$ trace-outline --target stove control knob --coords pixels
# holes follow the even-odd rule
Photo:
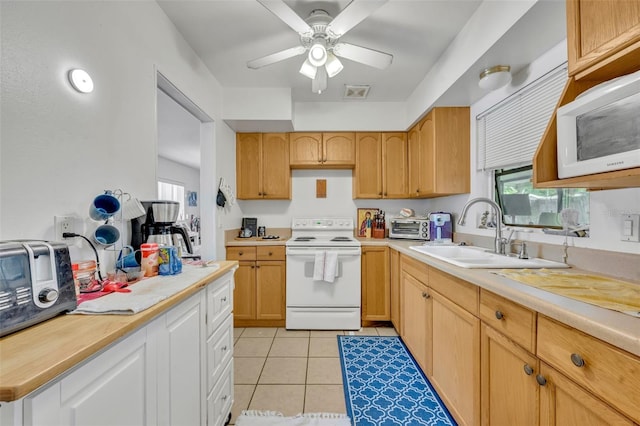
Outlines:
[[[327,226],[331,226],[333,225],[333,221],[332,220],[328,220],[330,221],[327,221]]]
[[[45,288],[40,292],[38,297],[40,301],[44,303],[51,302],[55,301],[58,297],[58,291],[54,289],[49,288]]]

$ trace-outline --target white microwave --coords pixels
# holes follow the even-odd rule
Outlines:
[[[600,84],[585,92],[572,102],[557,109],[557,137],[558,177],[563,178],[640,167],[640,71]]]

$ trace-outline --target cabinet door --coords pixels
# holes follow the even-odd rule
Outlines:
[[[401,329],[401,313],[400,309],[401,305],[400,296],[400,253],[396,250],[390,248],[390,297],[391,321],[397,333],[400,333]]]
[[[262,198],[261,178],[263,174],[262,169],[261,153],[262,135],[258,133],[238,133],[236,136],[236,175],[237,199],[258,199]]]
[[[497,331],[487,325],[483,325],[481,339],[481,402],[482,424],[487,426],[496,425],[504,425],[537,426],[539,418],[539,386],[535,378],[538,373],[538,361],[535,357]]]
[[[551,367],[541,361],[539,381],[544,384],[540,387],[540,426],[606,426],[619,425],[632,426],[634,423],[600,400],[595,397]]]
[[[289,164],[289,137],[287,133],[267,133],[262,135],[262,173],[261,177],[262,187],[262,198],[267,199],[291,199],[291,174]]]
[[[431,352],[432,354],[432,300],[430,296],[430,290],[414,277],[405,271],[401,271],[401,292],[402,300],[401,304],[402,320],[402,336],[403,340],[418,363],[427,376],[431,377],[432,373]]]
[[[382,154],[383,198],[408,198],[408,155],[407,132],[399,132],[397,133],[382,133]]]
[[[567,34],[569,75],[573,75],[612,56],[640,40],[640,0],[627,0],[623,1],[615,0],[569,0],[567,4]]]
[[[415,197],[424,197],[433,194],[435,191],[434,172],[435,162],[434,158],[435,152],[435,140],[434,129],[433,110],[418,124],[418,138],[412,154],[417,156],[417,168],[413,171],[418,174],[413,179],[417,184],[416,192],[412,194]],[[448,164],[441,164],[440,167],[448,167]],[[454,161],[453,158],[448,161]]]
[[[234,319],[241,320],[248,320],[255,319],[256,305],[256,285],[255,262],[244,261],[240,261],[234,277],[235,285],[233,297],[234,314],[233,312]]]
[[[410,198],[418,197],[420,184],[420,148],[419,144],[420,132],[419,128],[420,122],[410,129],[407,135],[408,141],[408,190]]]
[[[308,167],[316,167],[322,164],[322,133],[289,133],[290,143],[290,166],[303,168]]]
[[[155,364],[152,360],[156,353],[149,348],[146,339],[146,329],[139,331],[87,362],[64,378],[24,398],[24,425],[136,425],[157,424],[152,402],[155,398],[156,383],[149,380],[156,380]]]
[[[465,425],[474,425],[480,423],[480,323],[479,319],[433,290],[431,291],[433,324],[432,334],[433,338],[432,349],[433,374],[431,378],[432,383],[458,423]]]
[[[202,362],[201,343],[206,339],[205,314],[205,299],[201,291],[167,313],[161,323],[164,329],[158,331],[160,344],[158,354],[158,365],[159,369],[158,380],[158,423],[174,425],[185,424],[201,424],[203,412],[201,395],[205,394],[201,386],[201,378],[203,374],[201,368]]]
[[[355,171],[353,180],[354,186],[353,190],[354,198],[362,198],[371,199],[382,198],[382,162],[381,133],[356,133],[356,156]]]
[[[284,320],[286,303],[285,298],[286,267],[284,261],[258,261],[256,264],[256,319],[261,320]]]
[[[434,108],[430,114],[433,120],[432,138],[429,142],[428,147],[432,170],[429,176],[433,178],[431,189],[434,195],[440,196],[445,195],[466,193],[470,192],[470,113],[468,107],[443,107]]]
[[[391,319],[390,310],[390,281],[388,265],[389,265],[389,249],[386,247],[362,247],[361,271],[362,297],[362,320],[367,321],[388,321]]]
[[[324,166],[329,166],[343,168],[353,168],[355,164],[355,133],[322,133],[322,162]]]

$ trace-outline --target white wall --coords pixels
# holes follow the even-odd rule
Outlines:
[[[406,207],[414,209],[417,214],[424,214],[429,202],[425,200],[354,200],[352,193],[352,170],[292,170],[292,201],[267,200],[253,201],[243,200],[238,202],[244,216],[251,217],[257,217],[259,225],[270,227],[291,227],[292,217],[331,216],[342,216],[356,218],[357,208],[379,208],[387,212],[387,218],[397,215],[401,208]],[[316,198],[316,179],[327,179],[327,198]],[[240,228],[241,222],[239,217],[231,228]]]
[[[87,233],[96,225],[87,218],[88,206],[93,197],[105,189],[121,188],[140,198],[154,198],[156,194],[156,70],[160,71],[202,110],[217,122],[212,128],[210,143],[203,148],[214,162],[206,172],[215,177],[215,168],[222,160],[216,159],[218,148],[223,152],[234,145],[234,134],[220,119],[222,98],[220,86],[154,1],[86,2],[39,2],[1,1],[2,92],[0,194],[0,239],[53,239],[53,215],[76,214]],[[78,94],[67,83],[66,72],[73,67],[82,67],[92,75],[96,89],[90,94]],[[209,238],[210,257],[215,256],[215,208],[203,210],[203,227],[209,226],[202,238]],[[72,247],[72,258],[93,256],[86,246]],[[218,184],[211,179],[209,192]]]
[[[492,197],[493,188],[490,174],[476,171],[476,116],[559,65],[567,61],[566,42],[563,41],[536,60],[526,69],[514,77],[511,84],[501,89],[492,92],[471,106],[471,195],[450,197],[432,201],[432,207],[455,212],[460,212],[465,202],[472,197]],[[620,242],[621,228],[620,215],[624,213],[640,213],[640,187],[620,190],[594,191],[590,193],[590,238],[568,238],[568,244],[572,246],[631,253],[640,253],[640,243]],[[489,209],[486,205],[479,204],[472,207],[466,226],[457,226],[456,231],[480,235],[494,235],[494,230],[476,229],[480,212]],[[554,244],[563,244],[564,237],[545,235],[542,231],[518,228],[522,230],[515,235],[521,239]]]
[[[185,212],[187,219],[192,215],[200,217],[200,206],[201,202],[200,198],[202,195],[200,192],[200,173],[199,169],[195,169],[165,158],[159,156],[157,172],[158,180],[184,186],[186,198],[188,190],[197,192],[198,201],[198,205],[194,207],[189,206],[187,200],[185,200]]]

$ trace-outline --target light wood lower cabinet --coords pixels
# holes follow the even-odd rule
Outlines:
[[[361,317],[362,321],[389,321],[391,317],[390,290],[389,259],[389,248],[382,246],[368,246],[362,247],[361,268],[361,289],[362,307]]]
[[[240,247],[227,247],[227,260],[239,260],[240,264],[235,276],[236,285],[234,292],[234,326],[239,327],[264,326],[271,327],[285,326],[286,299],[286,258],[284,246],[244,246]]]
[[[402,271],[401,281],[402,295],[402,339],[424,372],[429,376],[431,375],[431,358],[432,340],[431,336],[432,306],[432,301],[429,295],[429,289],[421,282],[406,271]]]
[[[400,253],[394,249],[390,249],[390,259],[389,263],[390,279],[390,299],[391,321],[397,333],[400,334],[401,330],[401,288],[400,284],[401,280],[400,263]]]
[[[537,358],[494,329],[486,325],[482,325],[481,342],[481,423],[485,426],[515,425],[524,426],[538,426],[539,410],[538,406],[540,387],[536,381],[536,374],[540,373]]]
[[[432,352],[432,373],[430,380],[458,423],[462,425],[478,425],[480,420],[480,320],[470,313],[436,292],[431,290],[432,306]]]

